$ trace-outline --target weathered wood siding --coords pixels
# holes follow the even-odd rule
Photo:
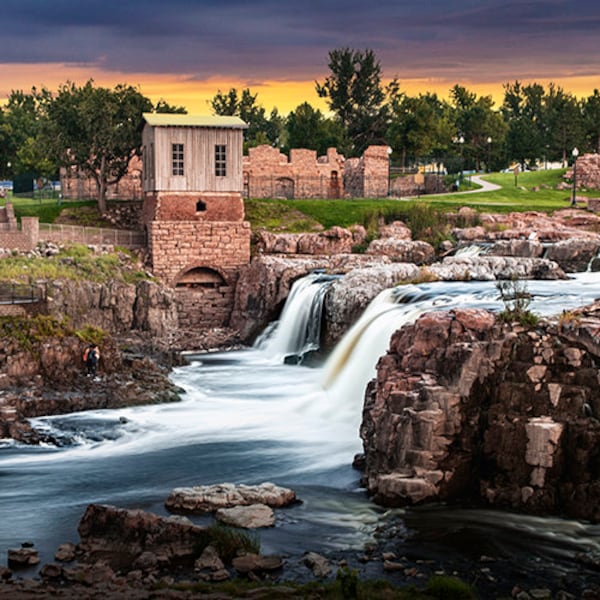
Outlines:
[[[149,163],[153,162],[154,169],[148,164],[148,177],[144,176],[144,192],[161,191],[183,192],[188,191],[241,192],[243,187],[242,171],[243,133],[241,129],[235,129],[204,127],[153,127],[146,125],[143,138],[144,146],[144,155]],[[184,176],[172,176],[172,147],[174,143],[184,144]],[[215,145],[226,145],[226,176],[215,176]]]

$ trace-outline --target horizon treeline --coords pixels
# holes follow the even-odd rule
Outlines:
[[[245,149],[262,144],[273,145],[286,154],[291,148],[309,148],[322,155],[332,146],[347,157],[360,156],[369,145],[388,145],[392,150],[391,159],[394,165],[408,168],[431,163],[443,163],[448,172],[463,170],[500,170],[518,161],[523,167],[546,162],[570,163],[575,146],[580,152],[600,152],[600,93],[597,88],[590,96],[580,99],[556,84],[508,82],[503,85],[503,100],[498,107],[490,95],[479,95],[458,84],[452,86],[447,100],[430,91],[409,96],[397,79],[384,86],[381,65],[373,51],[342,48],[329,52],[329,76],[314,85],[318,95],[324,99],[330,112],[328,116],[307,102],[302,102],[287,115],[281,115],[276,107],[268,113],[251,89],[218,91],[209,103],[213,115],[237,115],[249,125],[245,133]],[[124,174],[129,159],[140,151],[143,112],[187,112],[185,107],[171,105],[163,99],[154,104],[135,87],[120,83],[113,90],[97,87],[91,79],[81,88],[70,82],[60,86],[56,93],[33,87],[31,92],[13,91],[0,111],[0,177],[10,178],[23,172],[51,178],[61,166],[75,165],[96,179],[99,188],[116,181]],[[98,180],[97,173],[101,158],[114,165]]]

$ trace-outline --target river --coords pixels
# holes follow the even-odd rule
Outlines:
[[[302,503],[277,512],[277,526],[260,532],[263,554],[275,553],[298,558],[307,550],[333,555],[358,555],[387,528],[395,534],[385,543],[396,552],[439,565],[450,559],[466,568],[482,555],[510,557],[516,571],[504,568],[507,577],[532,576],[541,565],[562,577],[578,577],[577,552],[600,551],[600,527],[581,522],[439,506],[387,511],[373,504],[359,485],[360,474],[351,468],[353,456],[362,450],[358,435],[364,387],[373,374],[377,357],[384,353],[390,333],[425,310],[441,310],[452,306],[502,308],[494,282],[454,282],[406,286],[381,293],[321,367],[285,364],[277,331],[291,324],[280,322],[258,347],[223,353],[189,355],[190,364],[173,370],[172,380],[186,391],[180,403],[81,413],[32,420],[36,426],[66,440],[63,447],[31,447],[0,439],[0,564],[6,564],[6,550],[27,541],[35,542],[43,562],[50,562],[59,543],[78,540],[77,525],[88,503],[106,503],[167,514],[162,504],[173,487],[227,482],[253,484],[268,481],[295,489]],[[548,315],[589,303],[600,294],[600,273],[580,273],[568,281],[527,282],[533,312]],[[311,302],[302,297],[300,307],[287,306],[287,319],[302,321],[300,313]],[[277,339],[277,352],[268,342]]]

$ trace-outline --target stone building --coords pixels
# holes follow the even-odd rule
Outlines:
[[[148,246],[153,272],[164,281],[177,289],[182,325],[218,326],[227,324],[240,267],[250,261],[250,225],[244,219],[244,207],[242,193],[242,162],[244,121],[236,117],[219,117],[144,113],[146,123],[143,132],[143,171],[142,182],[144,197],[142,220],[147,232]]]

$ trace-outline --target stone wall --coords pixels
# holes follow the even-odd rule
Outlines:
[[[243,157],[243,165],[245,196],[255,198],[337,198],[345,196],[341,179],[345,159],[333,148],[328,149],[326,156],[318,157],[316,151],[305,149],[291,149],[289,159],[276,148],[267,145],[263,145],[249,149],[248,156]]]
[[[97,189],[95,180],[85,173],[77,170],[74,166],[68,169],[63,167],[60,171],[61,193],[63,198],[70,199],[96,198],[97,194]],[[142,161],[140,157],[135,156],[130,160],[128,172],[118,183],[109,185],[106,196],[108,200],[121,199],[133,200],[142,198]]]
[[[39,240],[39,222],[38,217],[22,217],[21,222],[21,230],[18,229],[15,222],[14,226],[4,230],[0,229],[0,248],[7,248],[22,251],[29,251],[35,248]]]
[[[220,222],[243,221],[244,217],[244,210],[243,197],[238,193],[220,192],[156,192],[155,194],[146,194],[143,211],[143,218],[146,223],[153,221],[203,221]]]
[[[389,161],[388,146],[369,146],[365,151],[362,157],[347,160],[344,165],[343,181],[347,196],[358,198],[386,198],[389,193]]]

